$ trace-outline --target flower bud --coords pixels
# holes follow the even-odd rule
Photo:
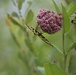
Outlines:
[[[48,33],[49,34],[53,34],[59,31],[62,27],[62,15],[60,14],[54,14],[56,13],[52,11],[52,12],[48,10],[43,10],[45,9],[41,10],[40,11],[37,16],[37,21],[38,25],[41,29],[42,31]]]

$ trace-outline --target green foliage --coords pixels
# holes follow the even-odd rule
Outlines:
[[[12,36],[15,42],[19,48],[21,48],[20,44],[17,38],[14,33],[10,30]]]
[[[71,73],[71,75],[75,75],[76,73],[76,56],[75,55],[71,55],[69,63],[69,73]]]
[[[69,18],[76,10],[76,2],[74,2],[72,1],[68,6],[67,13],[68,11]]]
[[[19,48],[17,52],[16,53],[14,49],[14,52],[12,55],[14,56],[15,53],[15,57],[13,59],[10,57],[11,60],[9,60],[8,67],[8,72],[10,71],[9,75],[68,75],[73,75],[75,73],[76,69],[75,61],[75,57],[74,54],[71,58],[72,52],[72,51],[76,46],[76,42],[75,40],[71,40],[70,38],[73,34],[73,32],[70,32],[75,28],[71,29],[71,27],[73,27],[70,22],[70,18],[73,13],[76,9],[76,5],[75,2],[71,2],[68,6],[68,9],[66,6],[66,9],[63,5],[63,4],[59,6],[62,6],[62,10],[61,12],[59,7],[58,6],[54,0],[45,0],[45,3],[44,0],[27,0],[24,2],[25,0],[16,0],[16,4],[13,0],[13,4],[15,5],[18,10],[18,12],[12,12],[12,13],[10,16],[9,14],[7,15],[8,19],[9,20],[7,20],[10,31],[13,39],[15,43],[18,47]],[[36,30],[33,29],[37,26],[36,20],[36,16],[39,10],[44,8],[45,9],[50,9],[52,11],[54,7],[55,7],[57,13],[61,13],[62,12],[63,22],[63,33],[62,30],[58,32],[55,34],[51,35],[51,36],[47,34],[43,34]],[[22,10],[23,3],[27,4],[26,5],[26,9],[25,14],[21,14]],[[41,38],[42,39],[41,40],[36,37],[34,38],[36,35]],[[65,49],[64,51],[63,46],[63,42],[65,41],[64,45]],[[53,6],[51,6],[53,5],[49,3],[53,3],[55,5]],[[61,36],[63,35],[62,34],[66,34],[66,35]],[[63,36],[64,36],[65,39],[63,39]],[[45,42],[43,42],[41,41],[42,40]],[[70,37],[68,36],[69,34],[70,36]],[[51,42],[51,43],[49,42],[50,40]],[[28,3],[28,7],[27,5]],[[24,8],[23,10],[25,10]],[[13,49],[15,48],[11,48]],[[18,71],[19,69],[19,73]],[[17,14],[18,13],[20,14]],[[74,34],[75,36],[75,33]],[[66,45],[68,46],[65,46]],[[48,63],[49,62],[51,63]]]
[[[62,12],[63,16],[63,32],[64,34],[69,31],[70,25],[70,17],[69,17],[67,12],[64,6],[62,4],[62,10],[63,14]]]
[[[31,10],[29,10],[26,17],[25,23],[27,24],[31,22],[33,20],[34,16],[34,12]]]
[[[25,30],[23,26],[13,18],[8,14],[7,17],[11,20],[13,24],[18,26],[24,31]]]
[[[12,15],[14,17],[19,18],[18,14],[16,12],[12,12],[11,16]]]
[[[22,5],[25,0],[16,0],[16,1],[18,5],[18,9],[21,10],[22,6]]]
[[[15,7],[16,5],[16,4],[14,0],[12,0],[12,1],[14,5]]]
[[[33,5],[32,4],[32,2],[30,1],[28,1],[29,6]]]
[[[68,52],[69,54],[70,50],[71,50],[76,47],[76,42],[75,42],[69,47]]]
[[[45,67],[38,67],[39,72],[40,71],[42,75],[46,75],[44,68]]]
[[[66,75],[66,73],[55,64],[48,63],[44,65],[45,69],[47,75],[58,75],[56,74],[61,75]]]
[[[72,1],[73,0],[65,0],[69,5]]]
[[[55,2],[56,1],[52,0],[53,2],[57,13],[60,13],[60,9],[59,8]]]

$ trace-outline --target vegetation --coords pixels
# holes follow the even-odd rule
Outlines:
[[[9,44],[9,48],[11,45],[15,45],[12,49],[8,49],[5,47],[3,47],[7,50],[5,50],[2,55],[2,51],[1,50],[0,55],[4,56],[6,58],[4,59],[1,58],[2,64],[0,61],[0,64],[2,67],[0,67],[0,75],[75,75],[76,73],[76,63],[75,65],[76,59],[76,22],[76,1],[74,0],[70,2],[67,5],[63,3],[64,2],[58,4],[55,0],[45,0],[45,3],[44,0],[12,0],[12,3],[14,7],[17,10],[14,10],[6,15],[6,19],[5,20],[9,29],[9,31],[11,35],[12,40],[9,39],[9,41],[13,41],[13,44]],[[55,22],[56,21],[56,23],[53,23],[52,26],[53,24],[57,24],[58,27],[60,23],[60,25],[61,28],[59,30],[55,31],[55,25],[54,26],[52,32],[50,32],[50,29],[45,25],[43,25],[45,20],[42,19],[44,18],[39,18],[39,16],[42,16],[44,13],[41,14],[41,13],[37,16],[40,10],[44,10],[42,9],[47,9],[52,12],[53,11],[58,15],[53,15],[53,20],[51,21]],[[47,27],[47,30],[40,28],[39,25],[42,26]],[[40,20],[42,20],[42,21],[43,22],[37,24],[37,20],[39,22],[41,22]],[[52,27],[51,26],[50,22],[49,24],[49,28]],[[46,14],[49,16],[53,13],[49,13],[51,14]],[[62,19],[58,21],[57,23],[58,18],[59,19]],[[45,18],[46,16],[47,15],[43,16]],[[55,17],[57,16],[57,20]],[[62,15],[59,16],[59,14],[60,14]],[[47,12],[47,10],[44,11]],[[50,34],[48,32],[49,30]],[[55,32],[53,33],[54,30]],[[3,66],[2,65],[3,62]]]

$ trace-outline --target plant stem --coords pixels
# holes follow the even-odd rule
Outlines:
[[[64,42],[65,38],[64,40],[64,34],[63,32],[62,40],[63,50],[63,54],[65,54]]]
[[[67,60],[65,49],[65,39],[64,28],[63,30],[62,41],[63,50],[64,58],[64,70],[66,73],[66,58]]]

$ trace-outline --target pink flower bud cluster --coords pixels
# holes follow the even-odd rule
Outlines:
[[[62,27],[62,15],[60,14],[54,14],[56,13],[52,11],[52,12],[48,10],[43,10],[45,9],[41,10],[40,11],[37,16],[37,22],[39,26],[42,30],[44,32],[48,33],[49,34],[53,34],[59,31]]]

